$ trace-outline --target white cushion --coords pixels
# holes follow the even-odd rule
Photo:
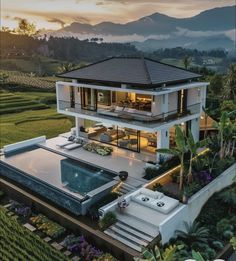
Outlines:
[[[126,111],[130,113],[135,113],[137,111],[134,109],[130,108]]]
[[[164,195],[161,199],[157,199],[150,202],[149,207],[150,207],[161,212],[165,214],[167,214],[171,211],[176,207],[179,205],[179,201],[175,199],[165,196]],[[163,206],[158,206],[157,203],[161,204],[162,202]]]
[[[119,112],[123,111],[123,107],[117,106],[115,107],[115,111],[119,111]]]
[[[149,189],[143,188],[141,188],[140,191],[140,193],[148,196],[153,198],[154,199],[158,199],[162,198],[164,194],[160,192],[156,191],[153,191]]]

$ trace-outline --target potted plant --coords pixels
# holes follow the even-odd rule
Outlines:
[[[120,171],[119,173],[119,177],[121,181],[125,181],[128,177],[128,172],[126,171]]]

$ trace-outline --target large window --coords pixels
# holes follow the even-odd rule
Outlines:
[[[81,88],[81,108],[85,110],[97,111],[97,90],[92,89],[88,88]]]

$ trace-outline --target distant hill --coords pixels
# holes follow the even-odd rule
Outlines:
[[[194,17],[186,18],[176,18],[158,13],[143,17],[138,20],[123,24],[119,24],[110,22],[104,22],[94,25],[86,24],[75,22],[70,25],[52,33],[53,36],[68,37],[74,36],[82,39],[96,37],[102,38],[107,42],[132,42],[138,48],[142,50],[151,50],[159,48],[167,47],[172,44],[174,45],[170,47],[185,46],[189,48],[209,49],[216,48],[221,48],[230,49],[234,48],[235,18],[235,10],[236,6],[228,6],[226,7],[216,8],[204,11]]]

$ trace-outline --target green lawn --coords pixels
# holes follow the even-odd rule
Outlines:
[[[43,103],[52,100],[56,97],[54,93],[37,92],[17,92],[13,93],[5,92],[0,94],[0,101],[1,99],[0,111],[15,108],[19,108],[24,111],[18,112],[14,112],[0,115],[0,147],[9,144],[43,135],[47,135],[47,138],[51,138],[56,136],[61,133],[69,131],[74,124],[73,119],[69,118],[64,115],[57,113],[55,104],[48,104]],[[39,106],[36,111],[34,107],[38,104],[42,104],[46,107],[41,110]],[[21,106],[28,102],[28,107]]]

